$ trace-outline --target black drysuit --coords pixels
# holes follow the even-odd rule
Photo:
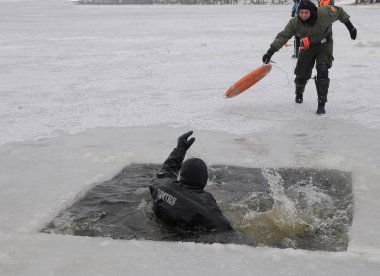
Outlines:
[[[163,165],[160,172],[157,174],[157,178],[153,180],[150,186],[150,190],[153,200],[153,209],[156,216],[169,226],[178,226],[197,230],[216,231],[227,231],[232,229],[230,224],[219,208],[214,198],[210,193],[203,190],[203,187],[191,186],[185,184],[177,180],[178,173],[181,168],[186,152],[185,148],[177,147],[171,153]]]

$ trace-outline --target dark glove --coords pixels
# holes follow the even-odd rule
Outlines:
[[[276,51],[275,51],[272,47],[268,49],[267,53],[263,55],[262,59],[263,63],[268,64],[272,56]]]
[[[354,40],[356,39],[357,35],[357,30],[350,21],[349,19],[346,23],[344,23],[348,30],[350,34],[351,39]]]
[[[193,133],[193,131],[190,131],[182,135],[178,138],[177,147],[180,148],[185,148],[183,149],[188,150],[191,146],[194,143],[195,139],[194,137],[188,140],[189,136],[191,136]]]

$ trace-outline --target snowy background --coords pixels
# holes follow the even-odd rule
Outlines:
[[[325,116],[315,116],[316,104],[315,84],[311,80],[306,88],[303,105],[295,105],[294,98],[292,47],[285,47],[273,56],[275,66],[268,76],[244,94],[232,99],[223,99],[223,93],[236,80],[262,64],[261,59],[275,36],[285,25],[290,17],[291,5],[161,6],[81,6],[58,0],[0,0],[0,270],[0,275],[258,275],[379,275],[380,267],[380,184],[380,144],[380,103],[378,93],[380,50],[379,5],[344,6],[358,30],[358,40],[352,41],[344,25],[338,22],[334,26],[334,65],[330,71],[331,85]],[[109,179],[130,162],[161,163],[175,145],[177,136],[192,128],[197,140],[188,155],[203,157],[209,164],[230,164],[253,167],[304,167],[338,169],[352,172],[355,205],[350,244],[347,252],[333,253],[234,245],[154,242],[41,234],[37,232],[82,192],[98,182]]]

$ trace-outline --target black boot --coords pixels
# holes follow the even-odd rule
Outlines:
[[[296,97],[295,98],[295,102],[301,104],[299,103],[303,103],[303,94],[305,89],[306,83],[306,81],[299,80],[297,77],[295,80],[295,88],[296,86],[295,93]]]
[[[326,113],[325,108],[325,103],[327,102],[327,98],[330,81],[330,79],[328,78],[322,79],[324,78],[315,78],[316,88],[317,88],[318,100],[318,108],[316,112],[316,114],[324,114]]]
[[[300,104],[303,103],[303,92],[304,91],[300,92],[296,90],[296,93],[295,102]]]
[[[321,115],[326,113],[325,108],[325,103],[319,102],[318,103],[318,107],[316,113],[316,114]]]

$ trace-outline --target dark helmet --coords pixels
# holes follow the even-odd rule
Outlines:
[[[314,25],[314,24],[317,19],[317,9],[316,5],[312,2],[308,0],[301,0],[301,1],[298,7],[298,11],[305,9],[310,11],[310,16],[308,20],[304,21],[301,19],[302,22],[306,23],[310,23],[310,25]]]
[[[207,166],[204,161],[198,158],[191,158],[183,162],[180,172],[180,182],[185,185],[188,186],[193,187],[200,190],[204,189],[205,185],[207,184],[208,176],[208,171]]]

